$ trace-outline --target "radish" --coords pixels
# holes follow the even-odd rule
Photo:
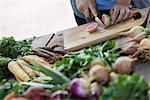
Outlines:
[[[95,80],[99,83],[103,85],[107,84],[108,83],[110,78],[109,73],[109,72],[104,66],[100,65],[96,65],[92,67],[89,72],[89,76],[91,80]]]
[[[133,59],[129,57],[125,57],[127,56],[123,57],[120,57],[115,61],[114,66],[115,71],[121,74],[131,74],[129,73],[133,72],[134,66],[134,62],[138,59],[134,58],[136,59]]]
[[[87,80],[83,78],[76,78],[72,80],[69,86],[69,91],[70,89],[71,94],[77,98],[81,99],[85,99],[89,97],[90,95],[90,81]]]
[[[91,33],[97,31],[98,25],[99,24],[95,22],[91,24],[86,27],[86,31]]]
[[[102,16],[102,20],[105,26],[105,27],[109,27],[111,24],[111,17],[106,14],[103,14]]]

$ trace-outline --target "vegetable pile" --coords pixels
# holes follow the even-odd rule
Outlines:
[[[24,53],[19,53],[21,49],[16,49],[19,51],[17,56],[12,55],[11,53],[7,56],[2,53],[1,54],[0,65],[8,66],[8,68],[13,74],[18,82],[9,81],[3,80],[0,84],[0,99],[9,100],[70,100],[149,100],[148,95],[149,85],[142,76],[135,73],[134,72],[136,62],[140,59],[144,59],[148,61],[150,57],[150,47],[149,30],[150,28],[146,28],[146,29],[141,26],[137,26],[127,32],[123,32],[122,35],[130,37],[129,39],[124,41],[120,44],[117,44],[116,40],[110,40],[103,43],[99,45],[93,46],[74,52],[70,52],[66,54],[62,51],[62,54],[60,58],[54,60],[54,64],[49,64],[46,60],[50,58],[57,58],[56,54],[52,52],[59,52],[56,50],[44,47],[33,49],[32,50],[36,55],[29,55],[28,52]],[[126,46],[127,44],[131,44],[130,46]],[[40,57],[39,56],[45,57],[44,59]]]
[[[11,61],[11,59],[14,59],[18,57],[18,56],[22,56],[32,54],[32,52],[30,50],[31,45],[31,41],[24,40],[22,41],[17,41],[12,37],[2,37],[4,38],[0,39],[0,80],[4,78],[8,78],[6,79],[10,78],[11,74],[8,69],[7,66],[9,61]]]
[[[112,65],[114,62],[119,56],[119,55],[116,50],[112,50],[115,48],[116,42],[115,40],[111,40],[113,41],[108,41],[104,43],[104,44],[100,46],[96,46],[90,47],[86,49],[81,50],[76,52],[72,52],[69,54],[64,55],[64,58],[61,60],[56,62],[53,67],[57,70],[63,73],[68,77],[72,79],[73,78],[77,77],[78,75],[82,73],[82,70],[86,69],[86,70],[88,69],[87,66],[88,65],[92,62],[92,60],[96,59],[102,63],[109,69],[111,70],[112,69]]]

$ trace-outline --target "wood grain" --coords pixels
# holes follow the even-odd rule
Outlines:
[[[141,12],[142,16],[143,17],[137,20],[130,19],[121,23],[115,25],[108,28],[107,28],[105,32],[101,33],[97,31],[91,34],[90,33],[85,31],[85,29],[90,23],[85,24],[78,27],[73,28],[60,32],[64,34],[64,44],[65,50],[72,51],[78,50],[88,46],[97,44],[105,41],[110,39],[118,37],[118,33],[124,31],[128,30],[134,26],[137,25],[142,25],[146,19],[147,15],[146,17],[147,13],[146,14],[145,10],[142,10],[139,9],[135,11]]]

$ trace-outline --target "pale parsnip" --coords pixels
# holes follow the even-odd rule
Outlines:
[[[10,63],[9,61],[8,68],[10,71],[11,72],[15,75],[13,76],[15,76],[22,80],[23,81],[29,81],[30,79],[30,78],[27,73],[23,71],[23,70],[18,64],[16,61],[11,61]]]
[[[36,75],[34,71],[33,69],[32,71],[32,69],[28,67],[28,62],[27,64],[24,60],[20,59],[17,59],[17,62],[24,71],[31,77],[35,77]]]

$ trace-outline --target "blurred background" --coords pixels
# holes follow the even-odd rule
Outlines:
[[[0,37],[7,36],[14,36],[16,39],[21,40],[19,39],[24,39],[35,36],[39,36],[47,34],[53,33],[73,27],[77,26],[76,25],[73,14],[70,2],[70,0],[0,0]]]

